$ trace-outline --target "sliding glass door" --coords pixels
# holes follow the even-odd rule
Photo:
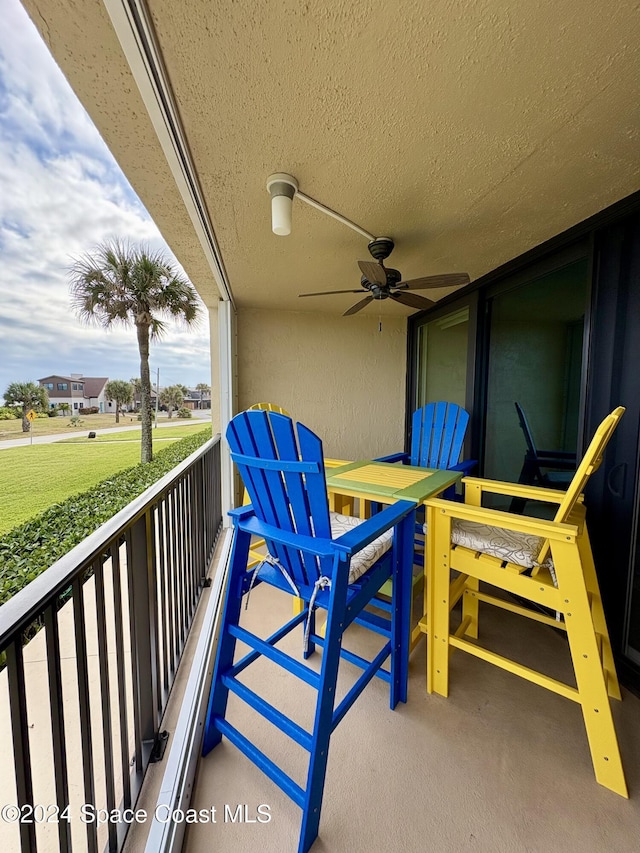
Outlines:
[[[492,296],[488,299],[489,332],[485,430],[484,475],[490,478],[513,482],[518,481],[527,447],[515,406],[516,401],[525,413],[537,447],[544,450],[576,452],[578,443],[584,328],[588,287],[587,260],[583,259]]]
[[[467,406],[470,308],[468,304],[457,308],[425,323],[419,327],[417,341],[416,388],[415,409],[431,402],[443,401],[454,402],[463,407]]]

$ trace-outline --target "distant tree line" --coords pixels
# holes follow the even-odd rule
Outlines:
[[[0,406],[0,420],[18,418],[22,418],[22,431],[27,434],[32,426],[27,416],[32,409],[41,416],[67,415],[71,410],[70,402],[60,402],[54,407],[50,406],[47,390],[34,382],[13,382],[6,389],[4,393],[5,406]],[[120,414],[127,407],[133,406],[140,397],[141,380],[137,377],[130,380],[109,380],[105,386],[105,398],[115,403],[115,422],[119,423]],[[160,391],[159,402],[168,412],[169,419],[177,409],[180,416],[191,417],[190,409],[181,410],[185,399],[191,393],[185,385],[179,384],[166,387]],[[210,386],[205,383],[199,383],[196,388],[200,395],[199,403],[201,408],[202,396],[210,391]],[[86,407],[81,410],[83,415],[96,414],[100,411],[97,407]]]

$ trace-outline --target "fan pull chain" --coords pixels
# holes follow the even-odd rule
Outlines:
[[[379,319],[378,330],[380,334],[382,331],[382,324],[381,315],[379,315]]]

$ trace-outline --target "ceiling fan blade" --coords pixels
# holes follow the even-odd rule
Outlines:
[[[470,280],[468,273],[450,273],[448,274],[443,274],[423,277],[402,282],[398,286],[398,288],[412,290],[456,286],[468,284]]]
[[[358,261],[358,265],[365,278],[371,283],[377,283],[386,285],[387,281],[387,277],[385,269],[379,263],[366,261]]]
[[[352,290],[343,290],[323,292],[319,292],[298,294],[299,297],[315,296],[324,295],[329,295],[347,293],[353,293],[357,294],[362,293],[362,288]]]
[[[372,296],[368,296],[363,299],[344,312],[343,316],[348,316],[356,313],[362,309],[371,302],[375,298]]]
[[[436,304],[435,302],[424,297],[404,292],[393,292],[389,295],[395,300],[405,305],[422,310],[429,308]]]

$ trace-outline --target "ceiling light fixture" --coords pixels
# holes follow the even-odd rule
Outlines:
[[[286,236],[291,234],[293,197],[296,197],[356,231],[370,242],[376,239],[375,235],[368,232],[350,220],[303,193],[299,189],[297,180],[292,176],[286,173],[274,173],[267,179],[267,189],[271,196],[272,212],[272,230],[275,235]]]
[[[267,189],[271,196],[272,208],[272,230],[275,235],[286,236],[291,233],[292,211],[293,198],[298,190],[298,184],[295,178],[285,173],[275,173],[267,179]]]

